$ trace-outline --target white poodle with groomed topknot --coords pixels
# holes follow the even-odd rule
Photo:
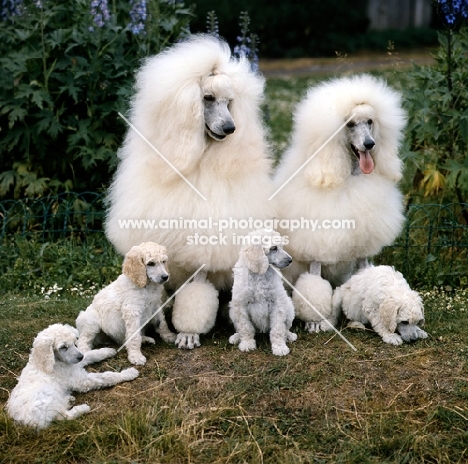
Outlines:
[[[232,288],[232,268],[237,260],[240,246],[233,238],[246,233],[233,222],[251,218],[262,220],[272,218],[275,214],[268,199],[272,192],[269,175],[271,164],[268,153],[260,106],[263,97],[264,79],[252,72],[247,59],[233,59],[226,43],[212,36],[196,35],[147,60],[137,74],[135,95],[131,103],[130,122],[159,151],[159,155],[134,129],[129,129],[119,153],[120,164],[107,196],[106,235],[119,252],[124,254],[133,246],[145,241],[164,243],[171,258],[169,289],[177,290],[204,264],[203,271],[176,295],[173,310],[173,324],[178,332],[177,347],[190,349],[199,345],[199,334],[207,333],[214,325],[218,308],[218,291]],[[122,222],[130,219],[155,221],[156,227],[125,228]],[[231,226],[220,235],[220,221]]]
[[[124,369],[120,372],[86,372],[85,367],[90,364],[99,362],[115,355],[116,351],[110,348],[103,348],[90,351],[84,354],[78,350],[75,344],[79,332],[72,326],[60,324],[53,324],[39,333],[34,340],[28,363],[24,368],[18,380],[18,384],[14,388],[6,405],[6,411],[16,422],[39,429],[49,426],[53,420],[75,419],[91,410],[87,404],[73,406],[75,398],[70,393],[74,391],[84,392],[112,386],[125,381],[130,381],[138,377],[139,373],[135,368]]]
[[[306,329],[312,332],[331,329],[325,319],[335,323],[337,315],[331,305],[332,287],[341,285],[358,269],[367,265],[367,258],[376,255],[383,247],[391,244],[401,231],[404,221],[402,196],[396,185],[402,176],[402,163],[398,155],[406,119],[401,103],[401,96],[380,79],[366,74],[329,80],[309,89],[306,97],[295,110],[291,145],[283,157],[275,178],[276,190],[275,198],[280,220],[314,220],[315,231],[304,226],[305,221],[301,221],[302,228],[294,230],[279,230],[284,235],[289,235],[289,245],[285,248],[293,256],[294,262],[287,276],[294,283],[302,275],[296,286],[298,292],[307,299],[310,305],[296,305],[296,315],[306,322]],[[293,302],[302,300],[293,294]]]

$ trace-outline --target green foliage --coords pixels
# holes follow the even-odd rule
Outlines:
[[[408,136],[410,147],[406,161],[407,167],[412,173],[414,190],[410,195],[416,199],[423,195],[439,202],[448,201],[466,202],[468,198],[468,88],[466,84],[468,80],[468,28],[465,27],[457,33],[450,30],[439,34],[439,46],[434,56],[436,64],[430,67],[415,67],[409,75],[405,95],[409,117]]]
[[[187,32],[191,11],[182,3],[169,0],[149,0],[146,32],[135,35],[130,31],[129,2],[122,0],[114,2],[109,21],[101,28],[93,24],[89,0],[75,0],[71,9],[70,4],[44,0],[40,9],[32,2],[26,2],[23,12],[2,22],[0,30],[0,143],[0,197],[39,196],[65,190],[97,190],[108,183],[115,164],[115,154],[126,128],[117,115],[117,111],[124,111],[132,91],[133,74],[143,57],[156,53]]]

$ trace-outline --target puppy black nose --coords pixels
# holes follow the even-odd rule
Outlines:
[[[165,282],[166,281],[168,280],[169,276],[166,274],[162,275],[161,276],[161,281]]]
[[[83,360],[84,356],[85,355],[81,354],[77,356],[78,362],[81,362]]]
[[[364,145],[367,150],[371,150],[375,145],[375,142],[373,140],[369,140],[364,142]]]
[[[230,122],[225,124],[222,127],[224,133],[228,135],[233,133],[235,130],[236,129],[234,124]]]

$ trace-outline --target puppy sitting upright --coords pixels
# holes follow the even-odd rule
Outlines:
[[[144,326],[150,319],[156,331],[167,342],[174,342],[177,336],[169,330],[162,309],[158,311],[162,303],[163,283],[167,281],[169,276],[165,266],[167,261],[166,248],[152,242],[144,242],[138,246],[134,246],[126,255],[123,263],[122,274],[112,283],[100,291],[94,298],[90,306],[79,314],[76,324],[80,334],[77,347],[84,352],[91,350],[96,337],[102,332],[121,345],[125,343],[130,363],[143,366],[146,362],[146,358],[141,352],[141,342],[155,343],[154,339],[143,335]]]
[[[234,280],[230,310],[230,316],[237,332],[228,339],[231,344],[238,344],[240,351],[253,351],[256,347],[255,332],[265,333],[269,331],[273,354],[280,356],[287,355],[290,350],[285,343],[297,340],[297,335],[289,332],[294,318],[294,307],[284,288],[279,272],[271,266],[282,269],[290,265],[293,259],[281,247],[282,239],[279,233],[271,230],[260,230],[248,234],[249,243],[241,248],[240,257],[234,268]]]

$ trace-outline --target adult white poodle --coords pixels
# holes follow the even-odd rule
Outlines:
[[[227,44],[211,36],[197,35],[147,60],[137,75],[135,96],[132,101],[130,121],[139,132],[129,129],[119,155],[120,163],[108,194],[108,208],[105,228],[107,236],[122,255],[133,246],[144,241],[155,241],[166,246],[171,260],[169,267],[171,274],[170,289],[178,290],[196,270],[205,265],[202,276],[185,286],[176,296],[173,309],[173,324],[179,333],[176,341],[177,347],[190,349],[199,345],[199,334],[207,333],[214,325],[218,307],[218,290],[231,288],[233,267],[237,260],[240,246],[234,238],[247,232],[239,220],[272,218],[275,214],[268,199],[272,192],[269,175],[271,166],[260,107],[263,95],[264,79],[252,72],[247,59],[233,60]],[[121,221],[130,219],[154,221],[147,227],[125,227]],[[159,154],[144,140],[143,136],[157,149]],[[228,228],[220,233],[221,225]]]
[[[116,351],[110,348],[106,348],[90,351],[83,355],[75,346],[78,331],[69,325],[53,324],[38,334],[35,338],[28,362],[18,379],[18,383],[12,392],[6,406],[7,413],[19,423],[41,429],[47,427],[53,420],[74,419],[90,411],[90,407],[86,403],[72,407],[75,398],[69,394],[73,391],[82,392],[113,386],[119,383],[137,378],[139,374],[135,368],[130,368],[117,372],[89,373],[85,370],[85,366],[104,360],[115,355]]]
[[[121,345],[125,343],[130,363],[143,366],[146,362],[146,358],[141,351],[141,342],[155,343],[154,339],[144,335],[146,324],[151,323],[157,333],[167,342],[174,342],[177,336],[169,330],[162,307],[163,299],[164,283],[168,281],[169,275],[166,269],[168,258],[166,248],[153,242],[145,242],[137,246],[132,247],[125,257],[122,267],[122,274],[113,282],[98,293],[85,311],[81,311],[76,320],[76,325],[79,332],[78,348],[84,352],[90,351],[102,332]]]
[[[359,268],[367,265],[367,258],[377,254],[383,247],[391,244],[401,231],[404,220],[402,196],[396,185],[402,175],[402,163],[398,155],[406,119],[399,94],[382,80],[366,74],[330,80],[309,89],[306,97],[295,110],[291,145],[281,161],[275,179],[275,197],[279,218],[283,220],[299,221],[301,227],[294,230],[286,228],[278,230],[289,237],[289,245],[285,248],[295,260],[287,276],[318,312],[306,304],[296,305],[297,316],[306,322],[306,328],[310,331],[328,330],[330,326],[325,320],[335,321],[336,317],[331,306],[332,287],[341,285]],[[297,277],[304,273],[303,277],[296,283]]]
[[[290,331],[294,316],[294,309],[293,304],[284,287],[282,279],[277,269],[283,269],[290,265],[292,261],[290,255],[283,250],[283,242],[280,234],[272,230],[263,229],[250,233],[245,244],[241,250],[239,259],[234,268],[234,282],[230,307],[230,317],[235,327],[236,333],[230,337],[229,342],[237,345],[241,351],[251,351],[256,349],[255,333],[269,333],[273,354],[280,356],[287,355],[290,351],[285,343],[297,340],[297,335]]]
[[[347,282],[340,287],[336,288],[333,297],[333,306],[336,312],[342,309],[346,317],[351,321],[350,326],[356,328],[364,328],[366,324],[370,324],[375,331],[380,335],[385,343],[399,345],[404,342],[411,342],[421,338],[427,338],[428,334],[418,326],[424,325],[424,310],[421,298],[417,292],[411,289],[401,273],[389,266],[369,266],[351,277]]]

